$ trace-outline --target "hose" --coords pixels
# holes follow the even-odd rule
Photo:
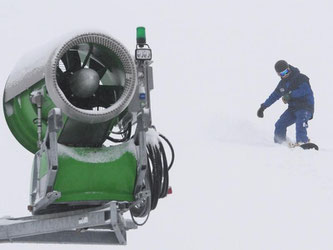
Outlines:
[[[113,134],[121,135],[122,137],[121,139],[117,139],[110,136],[107,137],[107,139],[115,143],[120,143],[128,141],[131,137],[132,129],[132,123],[130,122],[127,126],[125,130],[118,132],[110,132]]]
[[[143,207],[135,209],[131,209],[130,211],[133,222],[137,225],[140,226],[144,225],[147,221],[150,214],[150,211],[156,209],[159,199],[166,197],[168,193],[169,185],[169,172],[174,162],[175,157],[175,153],[172,145],[168,139],[164,135],[160,134],[158,135],[166,142],[170,149],[171,153],[171,162],[169,166],[167,157],[162,140],[158,139],[158,141],[154,143],[147,143],[146,147],[147,151],[147,165],[146,178],[145,182],[149,185],[151,196],[147,198]],[[138,217],[146,217],[142,223],[138,223],[136,219],[134,219]]]
[[[147,144],[147,149],[148,161],[150,161],[148,174],[150,174],[151,186],[151,210],[154,210],[157,206],[159,199],[167,196],[169,187],[169,172],[174,162],[175,155],[173,147],[169,140],[163,135],[159,134],[160,137],[167,143],[170,148],[172,157],[170,165],[168,165],[168,161],[164,146],[161,140],[159,140],[158,144],[153,145],[151,144]]]
[[[169,140],[163,135],[160,133],[159,135],[168,145],[171,151],[172,156],[170,157],[172,157],[170,165],[168,166],[168,170],[170,170],[174,162],[175,154],[173,147]]]

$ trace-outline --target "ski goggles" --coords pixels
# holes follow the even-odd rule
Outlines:
[[[278,74],[281,75],[279,76],[283,77],[287,75],[290,71],[288,67],[287,69],[286,69]]]

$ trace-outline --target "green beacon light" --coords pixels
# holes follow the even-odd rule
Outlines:
[[[142,61],[151,60],[152,58],[152,52],[149,46],[146,42],[146,35],[145,28],[143,27],[137,27],[137,47],[135,51],[135,56],[136,60]]]
[[[141,47],[142,47],[146,44],[146,40],[145,27],[137,27],[137,44]]]

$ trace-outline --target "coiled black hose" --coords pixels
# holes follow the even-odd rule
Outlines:
[[[171,151],[171,156],[172,154],[171,158],[172,157],[170,165],[168,166],[168,170],[170,170],[174,162],[175,154],[172,144],[170,142],[164,135],[160,134],[159,135],[162,139],[163,137],[163,139],[168,145]]]
[[[147,145],[147,149],[148,159],[150,163],[148,172],[151,185],[151,210],[155,209],[158,203],[158,200],[167,196],[169,187],[169,171],[171,168],[174,161],[175,155],[172,145],[168,139],[164,136],[160,134],[160,137],[166,141],[170,148],[172,155],[171,163],[169,166],[168,163],[167,157],[162,141],[159,140],[158,144],[154,145],[150,144]]]
[[[141,213],[147,216],[143,223],[137,223],[134,217],[136,217],[135,214],[139,215],[133,210],[131,210],[131,215],[134,222],[135,223],[140,226],[144,224],[147,220],[149,216],[151,210],[154,210],[157,206],[159,199],[167,196],[169,188],[169,171],[174,163],[175,155],[173,147],[169,140],[163,135],[159,134],[160,137],[167,143],[170,148],[171,154],[171,162],[169,166],[168,163],[167,155],[165,151],[164,146],[161,140],[156,143],[147,143],[147,158],[148,162],[147,167],[146,177],[149,184],[151,195],[149,198],[150,202],[146,201],[146,207],[149,203],[150,207],[145,208],[149,210],[142,209],[141,211],[149,211],[146,213]]]

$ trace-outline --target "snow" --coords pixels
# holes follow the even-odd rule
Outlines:
[[[85,148],[81,148],[77,150],[75,148],[63,145],[58,143],[58,149],[59,155],[65,157],[69,157],[78,161],[84,162],[95,163],[103,163],[117,160],[126,152],[132,153],[136,158],[136,147],[133,140],[116,146],[106,147],[95,151],[91,151],[90,149],[86,150]]]
[[[146,225],[128,232],[126,249],[193,250],[214,249],[241,250],[331,250],[333,246],[332,228],[333,222],[333,150],[332,109],[333,105],[331,73],[333,64],[332,1],[269,1],[265,0],[243,1],[170,1],[166,2],[142,0],[139,4],[133,1],[121,2],[98,1],[98,11],[91,12],[92,1],[80,1],[80,11],[76,15],[77,3],[60,0],[56,2],[44,1],[20,1],[0,2],[0,28],[3,46],[0,75],[3,87],[14,64],[29,50],[72,30],[94,26],[106,30],[134,52],[135,46],[135,27],[146,26],[147,40],[153,51],[154,89],[151,94],[153,123],[159,132],[167,136],[174,145],[176,158],[170,177],[173,194],[160,201],[156,210],[152,212]],[[320,151],[305,151],[298,148],[292,149],[273,144],[274,123],[286,107],[281,100],[265,111],[263,120],[256,117],[256,112],[260,105],[276,86],[278,79],[273,67],[278,59],[285,59],[310,77],[316,103],[314,119],[309,122],[309,137],[320,146]],[[4,118],[0,114],[0,149],[3,157],[0,172],[0,188],[1,192],[0,215],[9,215],[15,217],[29,215],[27,210],[30,175],[33,156],[17,142],[8,129]],[[19,244],[21,250],[39,249],[59,249],[59,245]],[[18,249],[18,244],[2,244],[1,250]],[[68,245],[66,249],[90,249],[93,247]],[[294,140],[295,127],[291,127],[288,132],[289,139]],[[99,246],[101,250],[121,247]],[[90,13],[89,18],[82,18],[81,13]]]
[[[0,227],[2,226],[9,225],[21,222],[23,222],[23,220],[11,220],[10,217],[3,217],[5,218],[0,218]]]
[[[12,70],[7,80],[6,85],[6,100],[9,100],[25,90],[30,87],[37,82],[45,78],[46,71],[45,66],[46,68],[50,61],[54,61],[55,53],[58,50],[63,46],[69,41],[78,35],[86,33],[90,33],[93,31],[83,30],[78,31],[72,31],[61,35],[55,39],[45,43],[32,49],[24,54],[18,61],[15,66]],[[94,32],[98,32],[96,29]]]
[[[159,147],[159,141],[160,143],[158,131],[154,130],[156,129],[150,128],[146,133],[146,141],[147,145],[151,144],[150,145]]]
[[[6,87],[6,99],[9,100],[19,93],[30,87],[37,82],[44,78],[45,72],[45,65],[46,65],[51,53],[54,49],[54,41],[49,44],[44,45],[39,48],[34,48],[33,50],[26,53],[20,58],[15,66],[12,70],[7,80]]]

